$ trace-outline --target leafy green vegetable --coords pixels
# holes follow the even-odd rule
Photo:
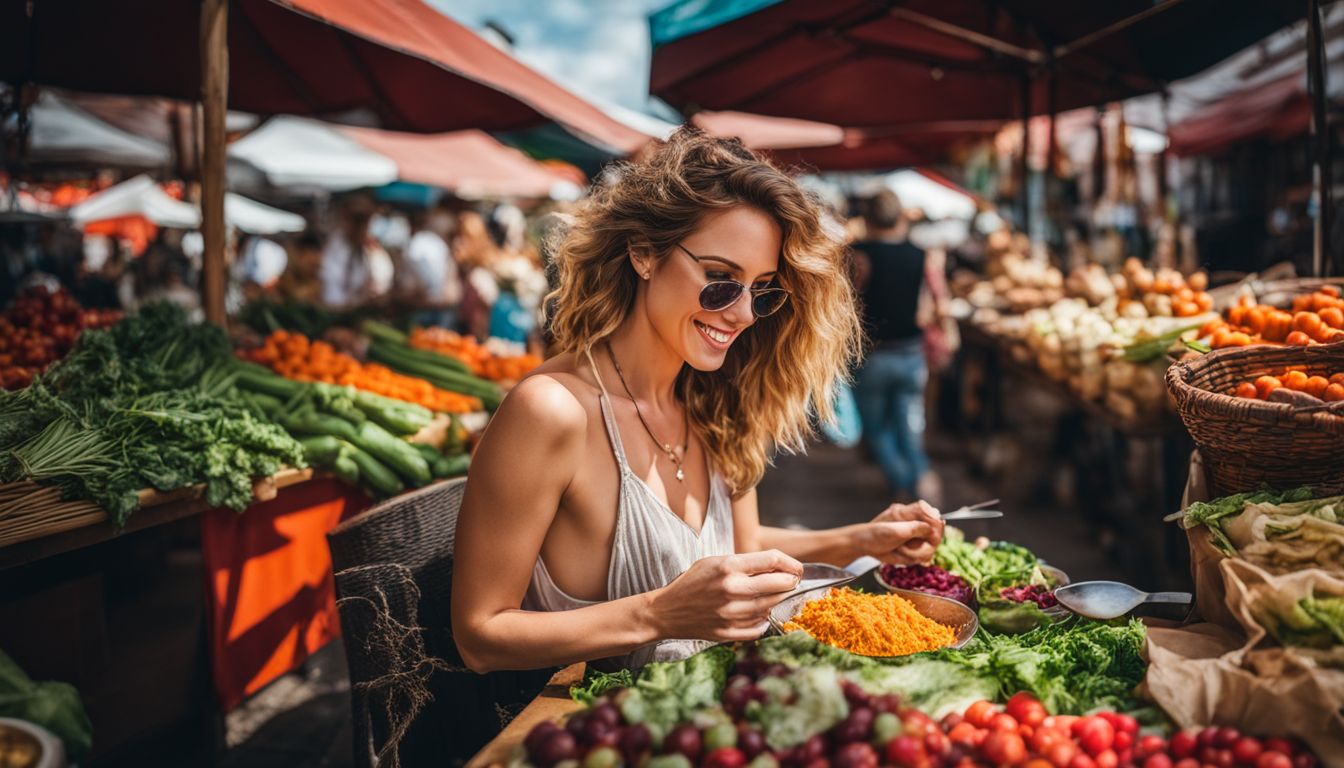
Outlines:
[[[1254,608],[1256,620],[1282,645],[1323,649],[1328,649],[1336,645],[1344,645],[1344,597],[1310,595],[1297,600],[1278,600],[1270,599],[1257,604]]]
[[[593,705],[599,697],[613,690],[630,687],[635,684],[634,678],[630,670],[622,669],[612,673],[602,672],[592,667],[587,667],[582,683],[570,687],[570,695],[573,700],[587,706]]]
[[[679,722],[690,719],[692,715],[701,710],[716,707],[726,682],[728,670],[734,662],[735,653],[725,646],[714,646],[686,659],[676,662],[657,662],[649,664],[642,669],[634,686],[628,688],[617,697],[617,703],[627,721],[644,723],[660,738]]]
[[[771,676],[762,679],[757,683],[767,696],[766,703],[750,702],[745,711],[746,719],[759,723],[765,740],[773,749],[781,750],[796,746],[816,734],[824,732],[845,718],[849,712],[837,671],[832,667],[802,667],[786,677]]]
[[[953,527],[948,527],[934,558],[935,564],[960,576],[973,584],[978,584],[990,577],[1010,573],[1028,573],[1039,567],[1039,561],[1031,551],[1018,545],[1002,541],[992,542],[982,548],[966,540],[963,532]]]
[[[9,717],[34,723],[46,729],[61,739],[72,760],[81,760],[92,747],[92,725],[86,713],[78,691],[71,685],[61,682],[34,682],[4,652],[0,650],[0,717]]]
[[[1249,504],[1268,504],[1277,505],[1292,502],[1310,501],[1313,495],[1310,488],[1302,487],[1285,492],[1265,490],[1230,495],[1207,502],[1193,502],[1185,510],[1166,516],[1165,521],[1179,520],[1182,528],[1189,529],[1201,524],[1208,527],[1216,547],[1230,555],[1236,555],[1236,547],[1228,540],[1221,521],[1241,514]]]

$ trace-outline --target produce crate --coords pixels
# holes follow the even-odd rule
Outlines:
[[[1288,366],[1304,366],[1310,376],[1344,371],[1344,342],[1326,345],[1281,347],[1259,346],[1221,349],[1169,367],[1165,379],[1176,402],[1178,413],[1199,448],[1209,472],[1214,497],[1264,488],[1286,489],[1308,485],[1321,495],[1344,494],[1344,416],[1335,408],[1301,409],[1288,404],[1234,397],[1228,394],[1239,382],[1267,374],[1281,374]]]

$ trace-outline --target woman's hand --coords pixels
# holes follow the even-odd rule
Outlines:
[[[901,565],[929,563],[942,538],[944,526],[939,511],[923,500],[909,505],[894,504],[875,517],[873,521],[859,528],[859,547],[862,553],[875,557],[885,563],[893,563]]]
[[[689,569],[655,594],[652,602],[653,616],[660,637],[666,639],[701,639],[719,641],[737,641],[758,639],[767,626],[767,615],[800,581],[804,570],[801,563],[777,550],[704,558],[693,563]]]

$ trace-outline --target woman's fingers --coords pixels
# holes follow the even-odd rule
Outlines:
[[[763,596],[776,595],[781,596],[793,590],[799,584],[799,578],[792,573],[782,572],[770,572],[747,576],[744,580],[746,594]]]
[[[799,578],[803,576],[803,567],[802,563],[778,550],[773,549],[742,554],[730,558],[732,565],[742,572],[752,575],[776,572],[782,572],[792,574]]]

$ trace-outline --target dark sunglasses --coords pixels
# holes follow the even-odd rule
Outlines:
[[[789,297],[789,292],[782,288],[772,286],[761,288],[749,287],[735,280],[715,280],[704,285],[699,295],[699,303],[705,311],[721,311],[733,306],[746,292],[751,294],[751,307],[755,317],[762,318],[774,314],[784,305]],[[703,260],[680,244],[676,246],[698,263]]]

